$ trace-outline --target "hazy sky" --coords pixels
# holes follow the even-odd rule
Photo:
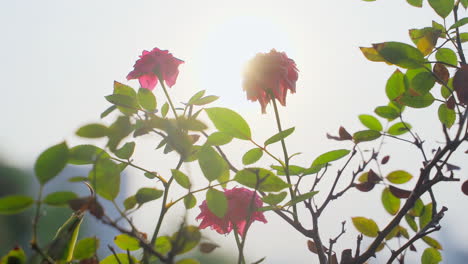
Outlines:
[[[31,167],[38,154],[48,147],[65,139],[72,145],[86,142],[73,136],[77,128],[89,122],[100,122],[99,114],[109,106],[103,97],[111,93],[114,79],[138,87],[138,81],[127,82],[125,78],[142,51],[154,48],[167,49],[185,62],[180,68],[179,79],[171,91],[177,103],[186,100],[198,90],[206,89],[207,93],[222,96],[214,105],[230,107],[243,114],[253,127],[254,138],[261,142],[276,132],[271,106],[266,109],[270,114],[260,115],[260,104],[248,102],[241,88],[240,76],[242,65],[257,52],[267,52],[273,48],[285,52],[295,60],[300,71],[296,94],[287,96],[287,107],[280,109],[284,127],[296,126],[296,133],[288,139],[290,152],[303,152],[296,163],[306,166],[318,155],[328,150],[351,146],[326,140],[326,132],[335,133],[341,124],[352,131],[363,128],[356,117],[361,113],[372,113],[375,106],[388,103],[384,92],[385,82],[395,68],[382,63],[370,63],[361,54],[358,47],[391,40],[409,42],[408,29],[430,26],[432,20],[441,21],[427,4],[421,9],[411,7],[403,0],[395,1],[385,0],[369,3],[357,0],[315,1],[202,1],[62,1],[0,1],[0,31],[2,35],[0,71],[2,75],[2,101],[0,108],[3,117],[0,126],[0,157],[11,164],[25,168]],[[283,224],[272,214],[268,214],[269,225],[255,224],[247,253],[252,261],[267,255],[270,263],[309,263],[305,239]],[[353,192],[325,215],[324,241],[338,233],[341,220],[348,220],[348,232],[343,240],[353,247],[356,234],[350,222],[350,216],[370,216],[370,210],[381,225],[388,217],[381,207],[379,195],[375,192],[375,205],[366,196]],[[462,200],[465,204],[467,197],[461,195],[458,184],[445,184],[439,191],[442,206],[445,202],[449,208],[442,233],[456,241],[468,241],[468,232],[458,232],[454,227],[465,222],[454,205]],[[423,138],[428,138],[428,149],[444,139],[432,128],[439,127],[434,108],[429,110],[409,110],[407,119]],[[174,156],[162,160],[160,153],[151,151],[157,143],[148,139],[143,146],[137,148],[137,159],[141,164],[167,173]],[[416,150],[397,153],[387,169],[398,168],[417,174],[420,158]],[[239,166],[241,154],[253,146],[240,143],[240,147],[227,147]],[[206,182],[195,171],[192,176],[198,180],[201,187]],[[161,102],[165,101],[158,86],[154,91]],[[386,144],[386,150],[391,151],[402,145]],[[466,163],[466,157],[454,157],[458,164]],[[149,212],[137,221],[148,223]],[[208,230],[207,235],[216,240],[219,236]],[[144,183],[131,181],[131,189]],[[268,165],[273,162],[264,158],[260,164]],[[361,199],[365,199],[367,208],[362,207]],[[198,208],[191,214],[196,216]]]

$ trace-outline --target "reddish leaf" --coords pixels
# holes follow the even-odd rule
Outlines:
[[[455,99],[453,95],[449,97],[446,104],[448,106],[446,107],[452,110],[455,108]]]
[[[383,157],[381,161],[381,164],[384,165],[387,163],[388,163],[388,162],[390,158],[390,156],[386,155],[388,156]]]
[[[395,196],[398,198],[403,198],[405,199],[409,197],[411,193],[411,191],[406,190],[398,188],[394,186],[390,185],[389,188],[390,192]]]
[[[416,253],[417,249],[416,248],[412,243],[409,248],[411,251],[415,251]]]
[[[377,183],[381,181],[381,178],[371,169],[370,169],[367,176],[367,182],[373,183]]]
[[[462,169],[458,166],[451,164],[447,163],[446,165],[447,169],[447,171],[459,170]]]
[[[362,192],[367,192],[373,189],[375,185],[375,183],[369,182],[361,182],[363,183],[356,184],[353,186],[357,189]]]
[[[98,219],[102,218],[104,215],[104,211],[103,207],[99,204],[95,198],[96,197],[88,196],[90,197],[86,197],[75,199],[69,200],[68,203],[71,209],[75,211],[78,211],[83,212],[87,210]]]
[[[314,242],[310,240],[307,241],[307,246],[310,252],[311,251],[313,253],[317,254],[318,251],[317,250],[316,246]]]
[[[453,81],[453,86],[457,94],[458,100],[459,98],[460,103],[464,104],[468,104],[468,65],[462,65],[460,69],[458,69],[454,76]]]
[[[340,126],[339,131],[339,135],[342,140],[352,140],[352,137],[350,133],[348,132],[347,131],[344,127]]]
[[[438,63],[436,63],[433,68],[433,73],[437,76],[436,81],[438,83],[442,85],[447,84],[448,81],[450,77],[448,69],[442,64]]]
[[[220,246],[219,245],[211,243],[205,243],[207,242],[203,243],[200,243],[200,244],[199,248],[202,253],[209,253],[216,249],[216,248]]]
[[[466,195],[468,195],[468,180],[463,183],[461,188],[463,193]]]

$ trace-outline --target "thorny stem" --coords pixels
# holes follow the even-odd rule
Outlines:
[[[291,199],[294,199],[295,195],[292,188],[292,184],[289,171],[289,157],[284,139],[285,138],[281,138],[281,143],[283,151],[285,163],[285,173],[287,181],[289,185],[289,190],[291,197]],[[281,134],[283,132],[280,119],[275,97],[271,95],[270,95],[272,99],[275,115],[278,129]],[[293,215],[294,221],[298,221],[297,209],[296,204],[293,204]]]

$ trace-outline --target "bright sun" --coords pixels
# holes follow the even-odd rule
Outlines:
[[[231,18],[220,23],[208,36],[202,49],[200,58],[203,63],[199,66],[200,85],[210,93],[220,95],[222,104],[223,102],[228,107],[248,107],[253,104],[247,104],[246,100],[239,100],[245,98],[245,94],[242,90],[242,82],[241,78],[244,66],[248,60],[254,57],[257,52],[268,52],[273,48],[279,51],[285,51],[289,55],[294,52],[286,34],[279,25],[270,20],[249,16]]]

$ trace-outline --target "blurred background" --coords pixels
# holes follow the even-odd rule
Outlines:
[[[352,132],[363,128],[356,116],[360,114],[372,114],[374,107],[387,104],[384,86],[395,67],[367,61],[358,48],[385,41],[409,42],[408,29],[430,26],[432,21],[443,22],[425,2],[423,8],[413,8],[403,0],[367,2],[342,0],[330,1],[204,1],[94,1],[22,0],[0,2],[0,31],[3,39],[0,50],[2,81],[2,93],[0,133],[0,197],[13,193],[35,193],[36,182],[32,170],[35,159],[45,149],[64,140],[71,146],[91,142],[77,137],[73,134],[81,125],[94,122],[111,123],[113,116],[100,120],[99,116],[109,105],[103,97],[112,93],[114,79],[138,88],[138,81],[127,82],[125,78],[142,51],[154,48],[167,49],[183,61],[177,83],[170,91],[176,103],[186,101],[196,92],[203,89],[208,93],[222,97],[212,105],[232,108],[243,115],[252,126],[254,139],[261,142],[275,133],[276,129],[271,106],[263,116],[259,104],[247,101],[241,87],[241,74],[244,63],[258,52],[268,52],[272,47],[294,59],[300,71],[296,94],[287,96],[287,107],[280,108],[284,128],[296,127],[295,133],[287,139],[290,153],[301,152],[294,164],[308,166],[315,157],[328,150],[352,147],[349,143],[326,140],[326,133],[336,134],[340,125]],[[310,263],[315,257],[307,248],[305,239],[271,213],[267,213],[268,224],[254,223],[246,247],[246,256],[251,263],[267,255],[266,263]],[[354,247],[357,233],[351,224],[350,217],[359,216],[372,217],[382,227],[389,217],[380,204],[380,192],[360,193],[353,190],[326,211],[321,221],[324,241],[339,234],[341,221],[347,220],[346,233],[335,247],[337,251]],[[435,191],[440,204],[450,208],[442,222],[443,230],[433,235],[442,243],[444,263],[461,263],[468,258],[468,233],[464,229],[468,215],[466,208],[467,198],[460,191],[461,183],[443,183]],[[18,215],[0,217],[0,256],[17,243],[27,247],[32,209]],[[435,105],[425,110],[407,109],[406,119],[426,142],[427,151],[440,145],[443,141]],[[156,137],[139,138],[134,159],[142,166],[167,176],[178,161],[175,155],[162,156],[161,151],[153,151],[158,142]],[[386,140],[383,151],[392,157],[385,170],[403,169],[417,176],[421,160],[419,151],[403,143]],[[211,230],[204,230],[204,239],[221,243],[221,247],[207,257],[215,263],[231,263],[229,257],[236,256],[233,235],[222,236]],[[46,194],[60,189],[74,190],[84,196],[88,193],[84,186],[67,182],[68,177],[88,175],[89,166],[70,166],[46,190]],[[43,242],[50,240],[56,229],[71,214],[67,208],[46,208],[40,236]],[[103,257],[110,253],[106,247],[117,233],[109,228],[97,228],[96,222],[91,216],[86,219],[81,236],[104,235],[100,250]],[[157,187],[140,173],[128,169],[123,177],[125,187],[118,199],[123,200],[142,186]],[[158,201],[144,206],[142,211],[134,216],[135,223],[148,233],[152,232],[159,212]],[[241,166],[241,155],[254,146],[236,140],[225,148],[235,165]],[[173,233],[184,219],[184,209],[179,206],[172,211],[164,224],[163,234]],[[181,168],[189,173],[196,186],[206,186],[206,181],[194,165],[188,164]],[[466,181],[466,155],[453,156],[453,163],[463,168],[455,175]],[[409,254],[407,260],[416,262],[426,245],[417,242],[418,254]],[[195,218],[199,212],[196,206],[186,214],[190,223],[197,224]],[[160,106],[165,101],[160,87],[156,87],[155,92]],[[264,157],[257,165],[269,166],[274,162]],[[97,140],[90,143],[103,147],[105,142]],[[172,195],[175,200],[183,193],[176,190]],[[462,9],[459,17],[466,17],[467,13]],[[454,22],[449,15],[447,26]],[[373,144],[363,146],[371,150]]]

